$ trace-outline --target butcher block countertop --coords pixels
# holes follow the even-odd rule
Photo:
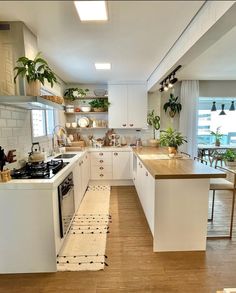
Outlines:
[[[170,158],[168,154],[168,149],[161,147],[141,147],[139,148],[134,148],[133,151],[134,153],[140,160],[146,168],[155,179],[180,179],[203,178],[225,178],[226,174],[217,169],[213,168],[189,158],[184,155],[179,155],[175,158]]]

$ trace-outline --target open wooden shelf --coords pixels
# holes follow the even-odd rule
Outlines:
[[[86,129],[86,130],[89,129],[108,129],[108,127],[75,127],[77,128],[72,127],[68,128],[66,126],[66,129],[71,130]]]
[[[71,114],[75,115],[79,115],[94,114],[107,114],[108,112],[109,111],[103,112],[97,112],[93,111],[89,112],[84,112],[80,111],[82,112],[65,112],[66,116],[68,114],[69,115],[73,115]]]

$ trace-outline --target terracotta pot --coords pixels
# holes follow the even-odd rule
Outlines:
[[[220,140],[216,140],[215,142],[215,146],[218,146],[219,148],[220,144]]]
[[[177,113],[174,111],[169,111],[169,114],[172,119],[175,115]]]
[[[40,81],[37,80],[37,81],[26,82],[26,95],[29,96],[40,96],[40,89],[41,85]]]
[[[168,147],[169,154],[174,154],[174,156],[177,152],[177,147]]]

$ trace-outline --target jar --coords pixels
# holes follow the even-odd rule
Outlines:
[[[74,111],[74,105],[66,105],[65,107],[65,111],[68,113],[73,113]]]

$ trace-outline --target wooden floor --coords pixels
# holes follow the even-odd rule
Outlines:
[[[209,240],[207,246],[207,252],[192,252],[152,253],[152,237],[146,221],[136,193],[134,187],[112,187],[111,206],[112,223],[110,225],[110,233],[108,237],[107,248],[108,261],[109,267],[106,267],[104,271],[92,272],[63,272],[48,274],[31,274],[9,275],[0,275],[0,293],[10,292],[31,293],[43,292],[48,293],[57,292],[92,292],[103,293],[118,292],[146,292],[169,293],[215,293],[216,291],[225,287],[236,287],[236,230],[232,240]],[[228,195],[217,200],[216,208],[220,208],[228,204]],[[224,217],[217,210],[217,216]]]

